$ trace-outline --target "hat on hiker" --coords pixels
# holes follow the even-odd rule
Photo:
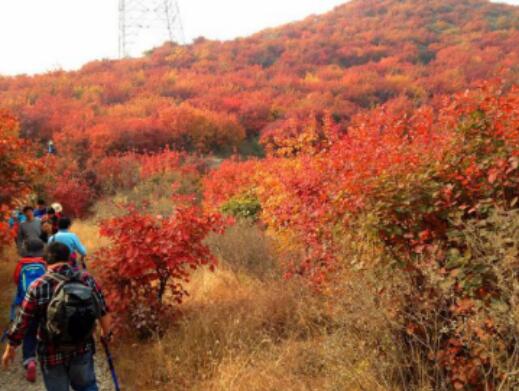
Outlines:
[[[40,239],[34,238],[28,240],[25,245],[25,256],[31,258],[35,258],[42,257],[44,253],[44,244]]]
[[[53,210],[57,213],[61,213],[63,210],[63,208],[61,204],[59,203],[53,203],[51,206]]]

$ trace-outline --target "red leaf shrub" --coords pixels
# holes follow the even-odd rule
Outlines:
[[[256,170],[260,163],[255,160],[251,160],[243,162],[236,160],[227,160],[220,165],[217,170],[213,170],[203,178],[204,200],[205,206],[210,210],[217,210],[232,198],[237,195],[245,194],[254,187]]]
[[[95,192],[90,185],[75,169],[65,169],[64,172],[55,176],[52,182],[47,183],[47,193],[52,199],[62,203],[64,214],[71,217],[84,217],[88,212],[90,207],[95,200]]]
[[[35,157],[35,150],[29,142],[18,137],[19,128],[19,124],[15,117],[10,113],[4,110],[0,110],[0,176],[1,180],[0,191],[0,249],[10,241],[12,235],[6,222],[13,207],[15,207],[17,202],[23,202],[30,193],[35,182],[43,173],[45,169],[43,162]]]
[[[116,324],[121,329],[137,329],[144,335],[160,328],[160,322],[171,317],[173,313],[172,308],[181,303],[187,293],[183,284],[189,281],[190,273],[204,264],[214,268],[217,261],[203,241],[210,232],[222,232],[223,222],[218,215],[203,214],[197,207],[177,208],[173,215],[167,218],[142,214],[132,207],[126,216],[103,221],[100,233],[111,240],[112,245],[95,253],[95,266],[104,285],[111,310],[117,315]]]

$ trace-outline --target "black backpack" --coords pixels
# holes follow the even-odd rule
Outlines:
[[[49,272],[47,275],[58,283],[54,291],[47,309],[47,315],[46,328],[49,336],[54,343],[63,348],[76,346],[88,340],[92,337],[95,328],[96,322],[101,316],[101,305],[98,297],[91,287],[80,281],[81,272],[75,273],[72,277],[68,277],[61,274]]]

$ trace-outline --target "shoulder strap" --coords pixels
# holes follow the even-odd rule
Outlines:
[[[59,283],[64,283],[70,280],[69,278],[59,273],[56,273],[51,271],[47,271],[46,275],[53,280]]]

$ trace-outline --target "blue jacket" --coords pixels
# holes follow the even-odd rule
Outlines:
[[[34,211],[34,217],[40,219],[44,217],[47,213],[46,208],[41,208],[43,209],[37,208]]]
[[[9,222],[9,227],[12,228],[13,228],[16,223],[18,223],[20,224],[26,221],[27,220],[25,215],[21,212],[17,214],[16,218],[12,217],[10,217]]]
[[[78,253],[83,256],[87,256],[87,251],[85,247],[81,242],[77,235],[66,230],[61,230],[54,235],[50,237],[48,243],[58,242],[66,245],[70,249],[71,253]]]

